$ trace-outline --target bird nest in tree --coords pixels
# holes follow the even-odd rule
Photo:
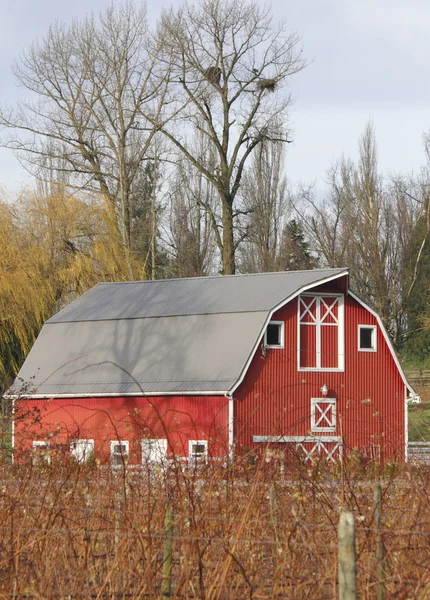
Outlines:
[[[209,82],[213,84],[218,85],[220,84],[221,74],[221,68],[214,66],[205,69],[204,74],[206,78]]]
[[[277,79],[273,78],[263,78],[265,79],[260,79],[257,83],[257,87],[261,90],[267,90],[273,92],[274,92],[278,83]]]

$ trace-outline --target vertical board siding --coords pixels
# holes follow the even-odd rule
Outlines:
[[[16,438],[20,441],[16,451],[18,458],[21,451],[27,454],[32,445],[32,441],[41,440],[49,441],[52,447],[66,454],[73,439],[95,439],[95,456],[102,462],[108,462],[110,457],[110,442],[116,440],[130,441],[130,463],[138,465],[141,461],[141,440],[147,438],[160,438],[168,440],[168,456],[188,457],[188,440],[208,440],[210,457],[222,457],[228,455],[228,400],[223,396],[158,396],[156,397],[121,397],[69,399],[53,399],[49,400],[37,399],[20,400],[17,406],[17,415],[21,414],[26,418],[16,420]]]
[[[345,296],[344,318],[345,322],[345,367],[343,372],[328,372],[298,371],[298,324],[298,301],[294,300],[274,314],[273,319],[285,322],[285,349],[266,349],[265,353],[258,349],[252,361],[246,377],[235,393],[235,436],[239,449],[262,447],[251,440],[253,436],[303,436],[311,434],[311,398],[323,397],[320,390],[325,383],[328,388],[328,397],[336,398],[337,423],[335,432],[329,435],[342,436],[345,450],[357,449],[369,458],[380,457],[386,460],[391,459],[404,460],[405,428],[405,411],[404,384],[381,330],[377,326],[377,352],[359,352],[358,347],[358,324],[377,325],[377,320],[373,315],[349,296]],[[323,351],[329,355],[322,360],[322,365],[334,365],[333,359],[337,354],[337,326],[323,326]],[[333,283],[312,290],[318,292],[336,293],[343,292],[342,287]],[[312,325],[302,325],[301,329],[314,330]],[[313,365],[313,358],[307,358],[304,364]],[[312,343],[310,332],[306,337],[308,343]],[[304,350],[300,354],[301,360],[307,354]]]

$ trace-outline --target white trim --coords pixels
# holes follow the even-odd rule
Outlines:
[[[287,298],[270,310],[254,346],[237,381],[233,386],[230,391],[233,394],[241,384],[245,377],[249,367],[260,344],[262,335],[268,323],[271,319],[274,313],[301,294],[311,289],[340,278],[349,275],[348,269],[337,274],[320,280],[304,286],[289,296]]]
[[[206,462],[208,459],[208,440],[189,440],[188,445],[188,459],[189,463],[194,465],[200,462]],[[192,453],[192,446],[195,445],[201,445],[205,447],[204,452],[200,455],[196,455]]]
[[[12,413],[11,418],[12,416],[11,431],[11,438],[12,458],[12,464],[16,461],[14,460],[15,450],[15,398],[11,398],[12,400]]]
[[[265,330],[264,337],[264,344],[265,348],[282,349],[284,348],[285,344],[284,339],[285,341],[284,328],[285,330],[285,325],[284,321],[276,321],[270,320]],[[267,343],[267,330],[270,325],[276,325],[280,327],[279,337],[280,341],[280,344],[275,345]]]
[[[416,395],[415,391],[410,385],[407,380],[403,370],[397,357],[387,332],[379,315],[372,309],[362,300],[352,292],[349,289],[348,293],[353,299],[366,309],[375,317],[389,349],[391,353],[400,374],[403,381],[405,385],[412,394]]]
[[[6,398],[25,400],[32,399],[59,399],[98,398],[116,397],[120,398],[125,397],[142,397],[165,396],[177,396],[181,395],[194,396],[201,396],[205,395],[212,396],[219,396],[227,394],[229,390],[221,391],[182,391],[156,392],[139,392],[123,393],[119,392],[113,393],[97,393],[67,394],[39,394],[17,395],[3,395]]]
[[[252,436],[252,441],[255,443],[299,443],[322,442],[342,442],[342,436],[325,436],[309,435],[307,436]]]
[[[344,317],[345,295],[342,293],[322,293],[318,292],[313,294],[299,294],[297,305],[297,366],[298,372],[344,372],[345,368],[345,321]],[[321,326],[330,326],[330,324],[322,325],[321,318],[321,298],[338,298],[338,311],[337,322],[331,325],[338,327],[338,367],[320,367],[322,355],[321,346]],[[309,324],[316,327],[316,345],[315,350],[317,367],[300,367],[300,351],[301,347],[300,340],[300,326],[307,323],[301,323],[300,319],[301,307],[300,300],[302,296],[307,297],[318,298],[316,305],[316,315],[315,324]]]
[[[404,387],[404,399],[405,421],[404,427],[405,443],[405,461],[407,464],[408,460],[408,435],[409,423],[408,425],[409,412],[408,393],[406,385]]]
[[[336,398],[328,398],[325,397],[321,398],[311,398],[311,432],[332,432],[336,431]],[[318,424],[322,419],[328,420],[326,413],[331,406],[331,410],[332,420],[333,425],[329,426],[325,426],[319,427]],[[329,405],[323,413],[317,419],[316,410],[316,406],[319,404],[325,404]]]
[[[358,333],[357,346],[359,352],[377,352],[377,325],[358,324]],[[361,329],[372,329],[371,338],[371,342],[372,346],[369,348],[362,348],[360,343],[361,341]]]
[[[229,457],[232,461],[234,454],[234,402],[232,394],[226,394],[226,398],[228,399],[228,441]]]
[[[111,466],[114,467],[119,467],[122,465],[120,464],[113,464],[112,461],[113,456],[120,456],[122,461],[122,462],[126,462],[128,460],[129,456],[129,441],[125,440],[111,440],[110,445],[110,458]],[[115,453],[114,454],[113,449],[114,445],[119,445],[123,446],[123,444],[126,448],[125,452]]]

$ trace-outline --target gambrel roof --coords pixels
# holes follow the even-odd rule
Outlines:
[[[22,385],[27,386],[25,396],[106,396],[170,394],[228,394],[240,380],[274,311],[300,293],[317,285],[347,275],[347,269],[315,269],[317,270],[119,283],[100,283],[47,321],[9,393],[20,394]]]

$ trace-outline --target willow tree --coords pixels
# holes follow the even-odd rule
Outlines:
[[[2,140],[3,145],[13,149],[36,175],[52,170],[60,172],[64,181],[73,186],[102,193],[114,211],[124,245],[129,248],[132,240],[133,187],[160,123],[167,91],[166,64],[161,77],[156,71],[156,60],[159,49],[153,41],[144,8],[137,9],[130,2],[109,7],[97,18],[91,15],[68,26],[58,22],[52,25],[44,38],[33,43],[14,64],[14,72],[19,84],[28,92],[27,99],[14,108],[0,108],[0,124],[9,130],[10,135]]]
[[[128,278],[129,256],[123,245],[111,213],[104,204],[96,201],[87,202],[78,198],[62,194],[51,196],[24,195],[16,204],[0,203],[0,383],[16,373],[33,343],[44,321],[55,312],[99,281],[124,280]]]
[[[273,23],[269,9],[247,0],[202,0],[198,5],[185,3],[177,9],[163,12],[159,35],[164,42],[164,56],[170,72],[170,93],[175,95],[177,102],[176,108],[183,107],[178,116],[160,128],[167,137],[214,187],[219,195],[222,211],[221,223],[213,222],[222,260],[222,273],[229,274],[235,273],[235,251],[234,222],[241,212],[237,205],[237,198],[245,166],[254,149],[265,140],[275,139],[288,142],[286,128],[280,135],[276,123],[286,123],[288,109],[291,103],[290,78],[304,67],[299,34],[287,31],[284,23]],[[191,129],[196,129],[204,135],[212,147],[216,157],[215,165],[207,163],[205,155],[200,155],[190,135]]]

